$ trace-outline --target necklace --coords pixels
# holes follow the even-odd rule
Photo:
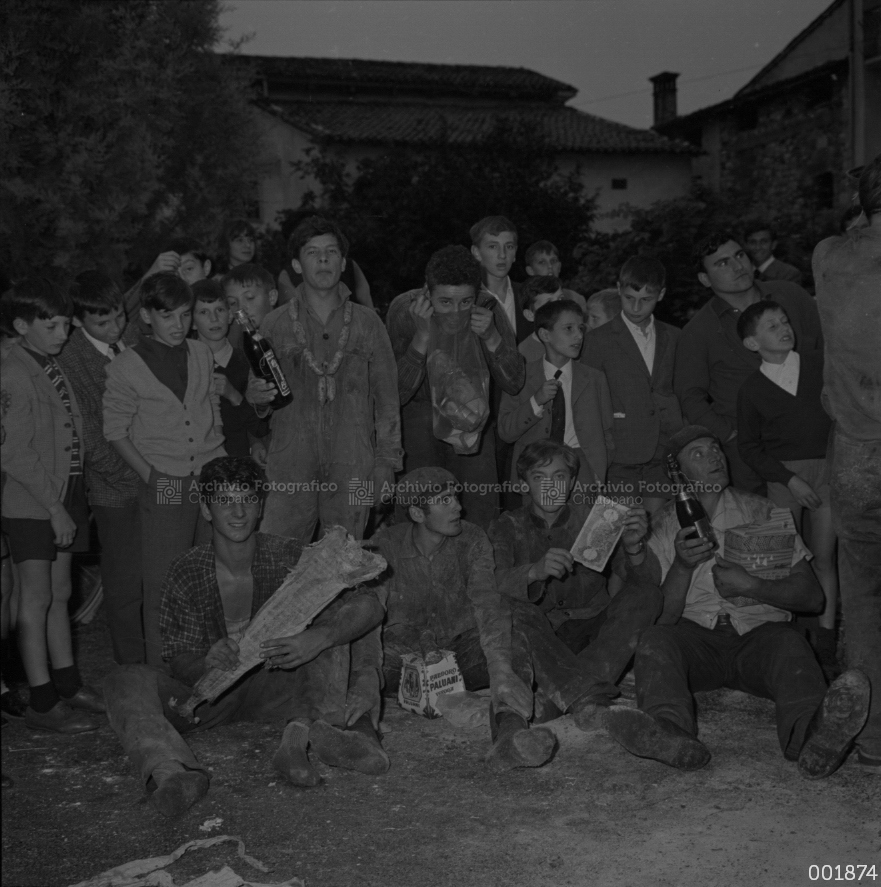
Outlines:
[[[307,347],[305,330],[299,319],[299,300],[295,298],[289,302],[289,310],[293,323],[293,330],[295,341],[302,347],[306,365],[319,377],[318,384],[318,395],[319,403],[323,405],[334,400],[336,391],[334,375],[339,368],[343,358],[344,350],[349,338],[353,306],[351,301],[347,301],[344,308],[343,325],[337,345],[337,350],[331,360],[319,364],[311,350]]]

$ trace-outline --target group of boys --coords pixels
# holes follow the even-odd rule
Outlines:
[[[184,281],[185,255],[139,284],[140,318],[153,335],[125,338],[121,295],[97,300],[97,287],[79,284],[73,299],[39,280],[15,286],[6,311],[20,337],[3,363],[19,367],[23,387],[12,389],[3,454],[11,495],[4,494],[3,519],[25,597],[35,587],[33,560],[44,566],[46,590],[18,630],[31,686],[27,725],[65,733],[93,729],[105,703],[79,677],[52,633],[52,612],[67,604],[60,578],[82,533],[86,486],[106,553],[105,587],[118,667],[104,689],[109,718],[163,813],[177,816],[206,793],[209,779],[179,734],[195,728],[171,708],[209,668],[233,669],[246,626],[319,531],[338,524],[360,540],[375,502],[394,498],[402,519],[372,537],[391,567],[376,583],[346,592],[304,632],[263,643],[268,668],[248,674],[214,702],[198,707],[198,730],[236,719],[281,719],[287,724],[272,766],[291,783],[308,787],[320,779],[307,750],[324,763],[377,774],[390,766],[377,731],[382,692],[396,689],[403,654],[452,650],[469,689],[489,687],[492,746],[486,761],[500,767],[540,766],[552,757],[557,740],[542,724],[569,711],[583,730],[602,721],[629,751],[689,770],[705,765],[710,754],[696,737],[692,692],[722,685],[775,699],[781,748],[812,779],[836,770],[866,720],[870,690],[862,671],[849,670],[828,686],[808,642],[789,625],[793,612],[819,612],[835,589],[819,582],[799,540],[788,579],[760,580],[724,558],[725,529],[768,518],[772,502],[754,494],[768,482],[813,511],[828,503],[821,433],[802,434],[818,417],[820,322],[812,299],[793,282],[758,282],[737,237],[712,234],[696,246],[698,277],[712,297],[681,332],[653,316],[665,292],[664,267],[656,258],[633,257],[622,268],[617,287],[583,298],[561,287],[557,249],[543,241],[528,250],[528,280],[522,288],[510,282],[518,232],[505,217],[487,217],[471,228],[472,247],[447,246],[430,257],[424,287],[403,293],[390,304],[386,326],[341,283],[349,245],[335,223],[310,216],[291,234],[291,269],[300,281],[282,306],[273,278],[256,264],[239,264],[221,280]],[[604,574],[578,564],[569,552],[599,492],[629,501],[621,543]],[[239,309],[271,344],[294,397],[289,405],[274,409],[277,387],[245,368],[228,332],[230,309]],[[692,537],[677,525],[665,462],[671,456],[697,487],[715,538]],[[635,651],[638,711],[613,705],[619,681]],[[66,374],[55,370],[71,313],[81,335]],[[49,632],[38,651],[29,625],[49,610]],[[25,520],[44,525],[39,553],[31,545]],[[135,592],[131,563],[140,563],[141,601]],[[24,388],[25,369],[42,393]],[[135,635],[139,605],[144,633]]]

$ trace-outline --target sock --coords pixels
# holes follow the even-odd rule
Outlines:
[[[76,665],[72,665],[59,669],[51,669],[52,680],[59,694],[62,698],[72,698],[82,686],[82,681]]]
[[[39,713],[45,713],[52,709],[58,702],[60,697],[54,684],[52,681],[44,684],[30,687],[30,693],[29,706],[35,711]]]

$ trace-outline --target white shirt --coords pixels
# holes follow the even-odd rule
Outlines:
[[[517,310],[516,301],[509,276],[506,280],[506,290],[504,298],[499,297],[484,285],[482,289],[495,298],[501,305],[509,322],[512,332],[516,332],[516,312]]]
[[[792,349],[783,362],[779,364],[762,361],[760,370],[768,379],[791,395],[795,396],[797,391],[800,371],[800,358],[798,353]]]
[[[641,353],[649,373],[651,374],[654,362],[656,342],[656,332],[655,328],[654,317],[651,316],[645,330],[632,323],[622,312],[621,317],[625,325],[628,329]]]
[[[561,372],[559,380],[562,384],[566,413],[566,418],[563,443],[572,448],[581,448],[574,426],[571,391],[573,375],[573,367],[571,358],[562,368],[556,367],[544,358],[542,362],[546,381],[554,379],[557,372]],[[530,398],[530,403],[536,416],[543,416],[545,406],[552,406],[553,400],[544,405],[539,405],[534,396]]]
[[[233,353],[233,345],[227,340],[222,348],[215,352],[213,354],[215,366],[226,368]]]
[[[103,355],[112,360],[115,355],[111,349],[110,345],[94,338],[83,327],[82,331],[86,339]],[[116,344],[116,345],[120,352],[127,350],[125,345],[120,339]]]

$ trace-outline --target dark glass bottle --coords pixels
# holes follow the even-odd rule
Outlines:
[[[715,542],[712,527],[701,502],[697,496],[692,490],[682,471],[676,458],[672,455],[667,457],[667,471],[676,490],[676,513],[681,528],[693,527],[694,532],[688,535],[710,540]]]
[[[243,349],[256,376],[275,386],[278,392],[269,405],[274,409],[280,409],[290,404],[294,397],[269,340],[256,330],[243,310],[238,310],[236,314],[236,320],[243,328]]]

